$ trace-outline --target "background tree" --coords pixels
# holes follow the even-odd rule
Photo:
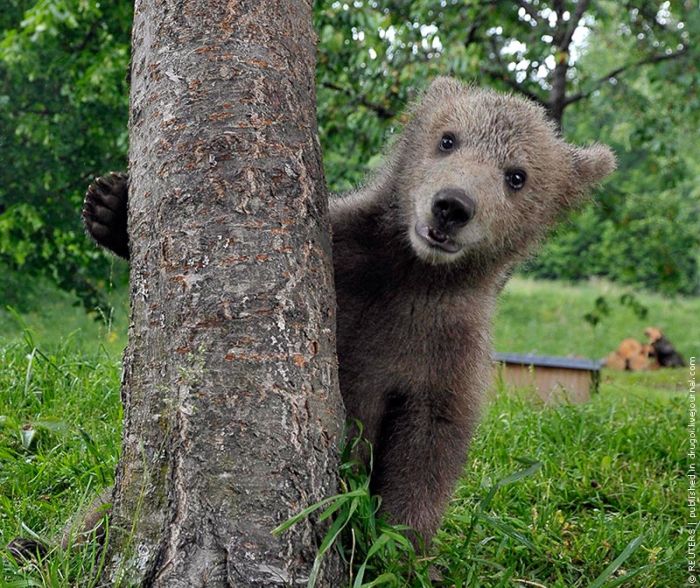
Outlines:
[[[127,79],[132,3],[126,2],[7,0],[0,15],[0,155],[4,165],[0,166],[0,275],[0,287],[5,302],[22,305],[26,298],[26,291],[38,276],[47,277],[63,288],[75,292],[89,309],[105,304],[99,282],[110,274],[110,258],[99,252],[86,240],[78,214],[86,185],[94,175],[113,169],[124,169],[127,140],[126,124],[128,96]],[[124,280],[124,267],[118,264],[115,279]],[[12,274],[21,274],[21,280],[12,280]]]
[[[334,301],[326,194],[316,133],[314,76],[315,46],[310,3],[293,0],[241,2],[190,0],[173,12],[167,3],[141,3],[134,20],[130,130],[130,207],[132,322],[125,361],[123,450],[117,474],[107,570],[108,581],[134,585],[177,586],[287,586],[305,582],[310,573],[323,529],[306,521],[278,538],[270,531],[304,507],[336,491],[337,447],[344,419],[335,366]],[[330,556],[320,576],[322,585],[340,585],[338,556]]]

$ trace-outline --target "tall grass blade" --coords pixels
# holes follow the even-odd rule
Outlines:
[[[606,582],[639,547],[643,540],[644,536],[640,535],[631,541],[622,552],[598,577],[594,582],[589,585],[589,588],[602,588]]]

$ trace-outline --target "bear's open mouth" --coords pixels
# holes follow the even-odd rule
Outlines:
[[[462,247],[452,239],[445,233],[428,225],[417,223],[415,227],[415,230],[418,235],[432,247],[440,249],[449,253],[456,253],[460,251]]]

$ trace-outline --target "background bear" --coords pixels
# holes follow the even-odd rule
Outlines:
[[[373,490],[382,496],[382,508],[391,521],[412,526],[426,541],[432,537],[465,462],[467,447],[479,415],[480,401],[491,377],[491,326],[496,297],[513,267],[564,213],[583,201],[586,191],[615,169],[614,156],[606,146],[575,147],[563,141],[540,107],[520,98],[468,86],[449,78],[437,78],[411,109],[407,125],[389,151],[384,164],[362,189],[330,200],[338,313],[337,338],[341,390],[349,418],[363,421],[365,435],[374,446]],[[113,173],[89,186],[83,213],[87,229],[97,242],[128,258],[128,236],[126,228],[127,177]]]

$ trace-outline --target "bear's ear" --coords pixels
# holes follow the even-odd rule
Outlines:
[[[594,144],[588,147],[572,147],[572,158],[574,167],[579,182],[586,186],[594,185],[599,183],[606,177],[616,169],[616,159],[614,154],[610,148],[601,144]]]

